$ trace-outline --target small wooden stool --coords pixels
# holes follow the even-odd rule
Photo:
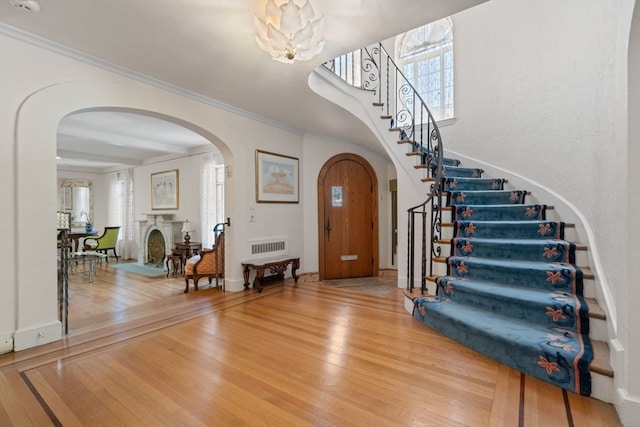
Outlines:
[[[172,254],[166,256],[166,264],[167,272],[166,276],[168,277],[171,271],[170,266],[170,261],[173,268],[173,276],[176,277],[179,269],[182,274],[183,270],[182,254]]]

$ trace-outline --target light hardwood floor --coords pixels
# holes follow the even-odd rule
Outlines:
[[[63,341],[0,357],[0,426],[138,426],[217,425],[298,426],[615,426],[620,424],[612,405],[564,391],[503,366],[438,334],[413,319],[404,309],[400,289],[382,295],[330,287],[314,282],[272,284],[260,294],[250,291],[234,293],[209,288],[183,295],[184,280],[171,278],[151,279],[114,270],[105,264],[99,266],[95,283],[88,285],[84,274],[71,275],[70,333]]]

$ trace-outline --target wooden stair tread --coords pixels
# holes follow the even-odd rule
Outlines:
[[[606,320],[606,314],[597,301],[593,298],[583,298],[587,303],[589,307],[589,317],[595,319],[602,320]],[[429,282],[436,283],[436,280],[444,276],[429,275],[424,278]]]
[[[587,303],[589,307],[589,317],[596,319],[605,320],[607,318],[606,314],[602,308],[599,304],[596,299],[592,298],[583,298]]]
[[[589,267],[585,266],[576,266],[582,271],[583,275],[583,279],[589,279],[587,280],[594,279],[595,275],[590,271]],[[447,258],[445,257],[436,257],[432,260],[438,263],[445,263],[447,262]]]
[[[576,250],[580,251],[584,251],[588,250],[588,246],[587,245],[574,243],[576,246]],[[451,243],[451,239],[438,239],[437,242],[438,244],[443,245],[450,245]]]
[[[442,222],[441,227],[452,227],[455,225],[452,223],[443,223]],[[573,223],[565,223],[565,228],[575,228],[575,224]]]
[[[595,340],[591,340],[591,345],[592,343],[594,357],[589,367],[591,372],[597,373],[605,376],[612,377],[614,376],[614,372],[611,366],[610,360],[610,356],[609,347],[607,343],[602,341]]]
[[[451,211],[453,207],[449,206],[443,206],[439,209],[441,209],[441,211]],[[553,210],[555,206],[551,205],[547,205],[546,208],[548,210]],[[423,180],[430,180],[435,181],[435,178],[423,178]]]
[[[414,141],[412,141],[408,139],[405,139],[401,140],[397,140],[397,143],[400,144],[410,144]]]
[[[441,192],[445,193],[458,192],[458,190],[444,190]],[[525,191],[525,195],[530,195],[533,194],[529,191]],[[473,190],[461,190],[462,192],[467,191],[475,191]],[[478,190],[481,191],[494,191],[492,190]],[[502,190],[505,191],[510,191],[508,190]],[[409,154],[407,153],[407,155],[411,155]]]
[[[392,118],[392,116],[390,115],[381,115],[380,118],[384,120],[387,120]]]
[[[412,301],[416,298],[422,296],[426,296],[420,293],[419,289],[416,288],[415,287],[413,292],[411,292],[405,289],[403,291],[404,296],[408,298]]]

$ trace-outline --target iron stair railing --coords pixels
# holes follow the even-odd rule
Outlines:
[[[216,256],[214,261],[215,265],[214,267],[216,272],[222,271],[223,273],[221,279],[222,283],[222,287],[223,293],[226,289],[225,285],[226,283],[226,271],[225,267],[226,257],[226,246],[225,242],[226,234],[226,227],[231,227],[231,222],[229,216],[225,222],[216,224],[213,228],[214,240],[214,244],[213,248],[219,247],[217,246],[222,244],[222,253],[220,257]],[[218,287],[219,272],[215,278],[216,282],[216,288]]]
[[[433,277],[434,259],[441,254],[440,240],[442,219],[443,180],[442,153],[444,153],[441,135],[435,119],[425,102],[390,56],[382,44],[378,44],[346,54],[327,62],[323,65],[349,84],[360,89],[373,92],[377,98],[373,105],[382,109],[381,119],[390,120],[390,130],[399,132],[400,137],[398,144],[410,144],[410,153],[419,159],[415,167],[425,170],[428,179],[431,183],[427,199],[422,203],[408,209],[407,264],[407,291],[412,292],[416,281],[416,268],[420,268],[420,288],[423,295],[427,290],[427,261],[429,265],[429,275]],[[415,262],[418,255],[420,259],[419,265]]]

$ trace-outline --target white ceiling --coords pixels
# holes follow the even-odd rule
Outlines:
[[[40,11],[34,14],[13,6],[11,0],[0,0],[0,32],[29,40],[34,36],[95,59],[109,67],[164,83],[280,124],[302,134],[311,134],[361,144],[379,153],[384,153],[365,126],[343,110],[313,93],[307,85],[307,78],[314,68],[335,57],[481,3],[485,0],[312,0],[316,13],[324,16],[326,48],[311,61],[286,64],[274,61],[255,43],[254,14],[262,15],[266,0],[38,0]],[[114,111],[77,113],[60,123],[58,151],[67,167],[93,166],[99,171],[115,165],[132,164],[192,152],[210,144],[190,131],[156,119]]]

